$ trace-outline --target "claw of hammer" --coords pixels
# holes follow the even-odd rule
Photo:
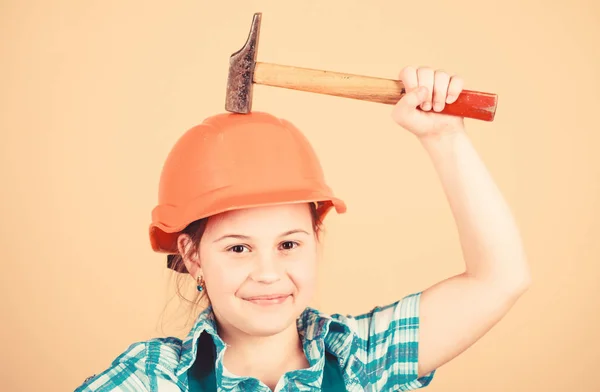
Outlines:
[[[239,50],[231,55],[230,60],[230,65],[228,75],[225,110],[236,113],[250,113],[252,106],[253,78],[257,54],[257,49],[259,40],[261,17],[262,13],[255,13],[252,22],[251,28],[245,45]]]

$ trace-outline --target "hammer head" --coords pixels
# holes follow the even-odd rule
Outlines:
[[[255,13],[253,17],[251,28],[245,45],[239,50],[231,55],[227,84],[226,99],[225,109],[230,112],[246,114],[250,112],[252,107],[253,78],[259,38],[261,18],[262,13]]]

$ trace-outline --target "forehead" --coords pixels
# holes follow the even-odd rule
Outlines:
[[[312,228],[312,219],[309,207],[307,203],[295,203],[293,204],[286,204],[242,209],[225,212],[209,219],[206,229],[206,235],[218,235],[224,232],[234,232],[237,234],[254,235],[278,235],[286,231],[296,229],[302,229],[309,232]]]

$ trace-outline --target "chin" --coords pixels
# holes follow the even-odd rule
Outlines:
[[[273,325],[256,325],[256,323],[252,323],[252,325],[245,325],[241,328],[246,334],[257,337],[267,337],[277,335],[288,329],[293,324],[289,323],[281,323]]]

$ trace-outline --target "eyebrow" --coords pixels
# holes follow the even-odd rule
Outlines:
[[[226,234],[213,241],[213,243],[215,243],[223,240],[228,238],[232,239],[245,240],[249,240],[252,238],[250,237],[245,235],[237,234]],[[306,231],[301,229],[292,229],[294,230],[290,230],[283,233],[278,236],[279,238],[298,233],[303,233],[307,235],[311,235]]]

